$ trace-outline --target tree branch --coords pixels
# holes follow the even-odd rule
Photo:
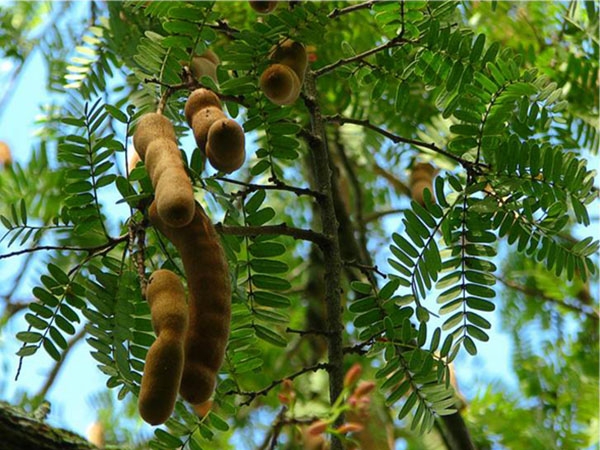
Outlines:
[[[50,245],[38,246],[20,250],[6,254],[0,255],[0,260],[20,255],[38,251],[56,251],[54,250],[64,251],[87,252],[90,256],[104,250],[113,248],[119,244],[128,240],[129,236],[127,235],[123,235],[119,237],[112,239],[105,243],[97,246],[89,247],[83,247],[63,245]]]
[[[254,237],[261,235],[285,235],[293,237],[295,239],[300,239],[313,242],[322,247],[326,246],[330,244],[331,238],[311,230],[290,227],[283,223],[279,225],[251,226],[227,226],[220,223],[216,223],[215,228],[219,233],[227,235],[233,235]]]
[[[466,160],[438,147],[438,146],[433,143],[429,144],[421,141],[396,135],[384,129],[372,124],[368,119],[355,119],[342,116],[338,114],[337,115],[325,117],[325,120],[330,123],[349,124],[359,125],[372,130],[382,135],[395,143],[404,143],[420,147],[426,148],[453,160],[467,168],[474,168],[474,166],[483,167],[487,167],[487,165],[483,163],[477,163]]]
[[[330,237],[329,245],[323,251],[325,270],[325,300],[327,313],[329,392],[332,405],[343,391],[343,380],[344,376],[343,367],[343,337],[344,325],[342,321],[342,308],[340,287],[341,283],[342,260],[338,236],[338,225],[333,198],[332,173],[323,118],[318,101],[318,94],[315,75],[309,71],[306,76],[305,83],[306,95],[304,100],[310,115],[310,123],[311,135],[309,139],[309,150],[312,166],[313,177],[319,191],[323,193],[323,198],[318,201],[323,232],[326,236]],[[331,450],[340,450],[344,448],[338,436],[332,436]],[[340,425],[343,420],[342,414],[338,420]]]
[[[572,303],[564,299],[560,299],[549,296],[539,289],[520,285],[514,281],[505,279],[500,277],[496,277],[501,283],[510,288],[518,291],[528,296],[537,297],[549,302],[554,303],[579,314],[583,314],[598,322],[600,318],[599,312],[594,308],[584,305],[580,305]]]

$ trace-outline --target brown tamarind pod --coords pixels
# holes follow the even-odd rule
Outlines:
[[[200,79],[202,76],[206,76],[210,77],[213,81],[217,81],[216,71],[217,67],[220,63],[218,56],[211,50],[207,50],[201,55],[197,55],[193,57],[190,66],[190,70],[192,74],[196,79]]]
[[[250,0],[249,0],[249,3],[252,9],[261,14],[268,14],[275,10],[277,6],[277,1]]]
[[[177,143],[173,126],[168,119],[158,113],[151,113],[143,116],[138,123],[134,137],[134,145],[137,152],[145,163],[155,191],[158,212],[161,216],[170,226],[177,227],[183,226],[190,222],[194,214],[194,199],[192,186],[185,169]]]
[[[222,106],[219,97],[213,92],[204,88],[200,88],[193,91],[187,99],[184,109],[184,113],[188,124],[191,128],[194,115],[204,108],[212,106],[222,110]]]
[[[141,117],[137,125],[133,138],[134,147],[141,158],[145,161],[146,150],[149,144],[156,139],[163,138],[177,142],[177,139],[174,128],[170,120],[161,114],[155,113],[147,113]]]
[[[188,310],[184,288],[178,276],[170,270],[156,270],[151,276],[147,288],[146,295],[151,311],[152,322],[157,338],[147,353],[138,401],[138,408],[141,416],[148,424],[155,425],[164,423],[172,414],[180,386],[185,357],[184,348],[184,340],[188,327]]]
[[[287,39],[273,47],[271,51],[270,58],[273,64],[266,69],[261,76],[259,83],[261,88],[267,97],[274,103],[280,105],[289,105],[296,101],[300,93],[305,73],[308,63],[306,50],[303,44]]]
[[[200,205],[196,203],[195,216],[189,224],[181,228],[173,228],[163,221],[157,210],[156,201],[149,208],[149,221],[173,243],[180,253],[188,283],[189,297],[189,325],[185,340],[185,361],[180,390],[182,397],[192,404],[197,405],[208,400],[215,388],[217,375],[223,361],[228,340],[231,314],[231,288],[227,262],[217,234],[211,222]]]
[[[302,43],[286,39],[272,48],[270,59],[273,61],[288,66],[296,73],[301,84],[303,83],[306,70],[308,63],[308,59],[305,47]]]
[[[229,118],[225,118],[217,121],[210,127],[207,138],[206,154],[212,166],[216,169],[223,172],[230,173],[240,168],[245,160],[245,138],[243,128],[235,121]]]
[[[434,191],[433,186],[433,179],[437,170],[436,168],[429,163],[415,163],[412,168],[411,174],[409,180],[409,185],[412,199],[423,206],[424,206],[424,190],[429,189],[432,195]]]
[[[202,109],[194,115],[191,126],[198,147],[202,152],[206,154],[206,148],[209,130],[217,121],[226,119],[226,115],[220,108],[213,106],[209,106]]]
[[[295,72],[289,66],[277,63],[268,67],[261,76],[259,82],[261,89],[269,99],[274,103],[282,106],[291,104],[296,101],[300,93],[301,87],[301,83]]]

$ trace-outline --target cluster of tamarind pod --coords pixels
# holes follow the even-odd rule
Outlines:
[[[151,312],[152,322],[157,338],[148,351],[141,383],[138,406],[141,417],[153,426],[164,423],[173,412],[178,393],[198,410],[208,401],[215,388],[217,375],[223,361],[230,328],[231,304],[231,289],[227,262],[216,231],[202,207],[195,201],[192,185],[186,171],[172,123],[160,113],[147,113],[140,118],[133,139],[136,152],[145,165],[155,192],[155,198],[148,210],[149,222],[176,247],[182,260],[187,281],[188,295],[187,303],[185,288],[176,274],[168,270],[157,270],[149,278],[146,295]],[[201,87],[190,93],[183,113],[192,130],[197,145],[212,166],[219,171],[230,173],[240,168],[245,161],[245,136],[241,126],[225,114],[219,97],[211,90]],[[279,105],[290,105],[299,96],[308,62],[305,47],[287,38],[272,48],[270,55],[271,64],[260,77],[260,87],[270,100]],[[196,80],[207,76],[216,82],[219,57],[208,49],[203,55],[193,56],[188,69]],[[278,2],[250,2],[264,13],[272,11]]]
[[[143,373],[138,403],[140,414],[145,421],[153,425],[164,423],[172,413],[178,393],[196,408],[208,401],[215,387],[217,375],[223,360],[229,333],[231,310],[231,291],[228,266],[217,234],[208,216],[194,198],[192,185],[184,166],[173,126],[167,118],[157,113],[148,113],[140,118],[134,136],[134,147],[146,167],[156,195],[148,211],[150,223],[171,242],[179,252],[184,267],[189,297],[187,303],[184,287],[176,274],[167,270],[156,270],[149,279],[146,296],[150,307],[152,322],[157,338],[148,351]],[[218,97],[207,89],[199,89],[190,95],[185,111],[199,146],[219,170],[232,171],[240,167],[245,157],[243,132],[237,123],[224,117]],[[210,108],[211,118],[203,110]]]

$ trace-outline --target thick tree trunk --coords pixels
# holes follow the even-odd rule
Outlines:
[[[8,403],[0,402],[0,450],[94,450],[98,448],[83,438],[73,433],[66,430],[52,427],[43,421],[39,421]]]

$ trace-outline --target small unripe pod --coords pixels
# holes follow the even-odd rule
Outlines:
[[[268,14],[275,10],[277,6],[277,1],[252,0],[251,0],[248,1],[252,9],[261,14]]]
[[[412,199],[423,206],[424,206],[424,190],[429,189],[432,195],[434,191],[433,185],[433,181],[436,171],[435,167],[428,163],[415,163],[412,168],[412,169],[409,181],[409,185]]]
[[[182,398],[195,405],[208,401],[214,390],[218,373],[223,361],[228,340],[231,314],[231,288],[227,262],[217,234],[211,222],[200,205],[197,203],[194,218],[187,226],[180,228],[169,227],[157,212],[156,204],[154,201],[149,208],[150,222],[173,243],[180,253],[188,283],[189,295],[189,326],[185,341],[185,362],[180,391]]]
[[[157,338],[148,351],[144,368],[138,402],[139,413],[145,421],[153,426],[164,423],[172,414],[180,386],[184,363],[184,340],[188,327],[188,310],[183,286],[177,275],[168,270],[157,270],[150,277],[146,293],[152,316],[152,322]]]
[[[170,226],[177,227],[183,226],[190,222],[194,214],[194,203],[193,188],[185,170],[178,146],[173,126],[168,119],[158,113],[151,113],[143,116],[138,123],[133,140],[136,151],[145,163],[155,191],[158,211],[161,216]]]
[[[242,128],[236,121],[226,118],[217,121],[211,126],[208,133],[206,151],[207,156],[212,166],[218,170],[223,172],[230,173],[240,168],[245,159],[245,136]]]

